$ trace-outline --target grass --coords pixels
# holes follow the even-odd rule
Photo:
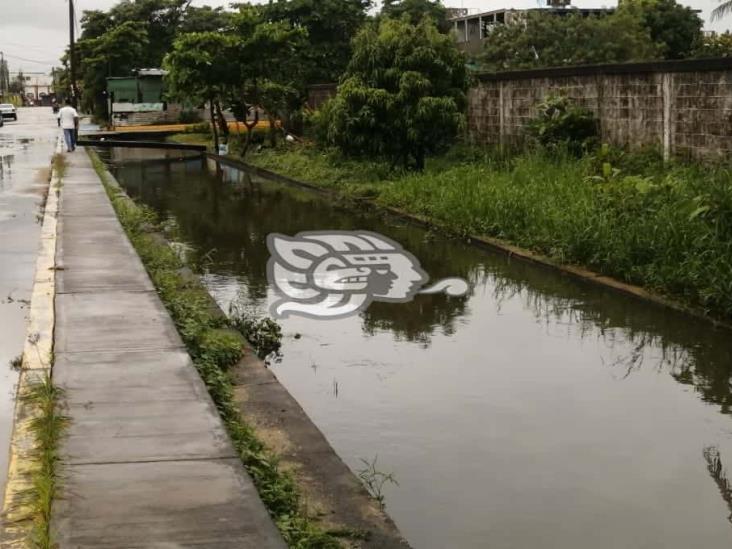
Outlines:
[[[151,232],[157,228],[155,216],[150,210],[134,203],[118,189],[110,185],[106,178],[106,170],[100,159],[92,153],[92,161],[103,182],[121,222],[144,264],[161,298],[171,315],[201,377],[206,385],[239,455],[246,469],[253,479],[261,498],[288,545],[294,548],[340,548],[339,532],[328,532],[321,528],[307,513],[293,477],[279,467],[277,457],[267,449],[241,415],[234,398],[233,384],[226,370],[242,356],[242,339],[231,335],[236,328],[236,321],[231,321],[213,310],[211,298],[196,278],[183,276],[181,260],[168,245]]]
[[[246,158],[250,163],[354,197],[371,198],[374,202],[428,218],[435,224],[455,233],[494,237],[541,254],[563,264],[580,265],[667,296],[723,320],[732,319],[732,175],[729,167],[718,165],[703,166],[677,163],[665,165],[652,153],[629,155],[607,150],[579,159],[563,154],[532,151],[505,158],[489,151],[458,147],[449,154],[430,161],[423,173],[394,172],[385,163],[348,160],[312,147],[291,147],[277,150],[266,149]]]
[[[35,461],[31,478],[30,498],[33,521],[33,525],[30,532],[30,539],[32,546],[42,549],[51,549],[54,545],[50,529],[52,504],[58,487],[58,467],[60,459],[58,453],[58,443],[68,420],[59,412],[59,403],[63,391],[53,385],[50,376],[46,375],[43,379],[31,385],[27,394],[23,397],[37,412],[31,422],[30,429],[34,436],[36,442],[32,457]]]

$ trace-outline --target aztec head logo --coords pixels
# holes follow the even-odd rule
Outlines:
[[[446,279],[426,290],[419,290],[430,278],[421,268],[417,259],[394,241],[378,234],[365,231],[300,232],[294,237],[277,234],[268,234],[267,245],[271,255],[268,265],[268,279],[281,298],[271,305],[271,313],[276,318],[286,318],[290,313],[315,318],[340,318],[364,310],[372,301],[395,302],[408,302],[418,293],[434,293],[445,291],[450,295],[464,295],[468,289],[467,283],[461,279]]]

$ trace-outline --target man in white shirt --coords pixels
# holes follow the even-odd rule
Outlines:
[[[67,152],[72,152],[75,150],[76,142],[76,131],[78,124],[79,117],[77,111],[74,109],[69,100],[67,100],[66,105],[59,110],[59,121],[64,133],[64,137],[67,149]]]

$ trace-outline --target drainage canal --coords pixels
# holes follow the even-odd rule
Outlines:
[[[224,309],[237,298],[264,312],[276,297],[266,279],[267,235],[274,232],[292,235],[305,230],[370,230],[392,238],[414,254],[432,279],[461,276],[471,283],[469,296],[422,295],[405,304],[374,303],[362,314],[333,321],[292,317],[283,321],[283,357],[270,367],[355,472],[376,459],[376,469],[394,474],[398,483],[383,486],[387,510],[415,548],[684,548],[729,548],[732,544],[732,429],[730,385],[732,351],[731,334],[700,321],[533,266],[488,253],[443,236],[373,214],[349,210],[310,192],[254,178],[227,167],[217,175],[197,159],[173,160],[168,153],[127,149],[101,152],[129,194],[154,208],[177,226],[181,248],[203,269],[205,283]]]

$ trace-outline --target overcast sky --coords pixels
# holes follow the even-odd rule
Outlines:
[[[11,73],[20,69],[27,73],[37,71],[48,72],[52,66],[59,64],[58,60],[68,42],[68,0],[0,0],[0,47],[9,63]],[[532,7],[546,4],[537,0],[445,0],[445,6],[475,8],[484,11],[509,7],[519,8]],[[721,31],[732,29],[732,15],[720,21],[711,22],[709,15],[711,10],[717,5],[717,0],[681,0],[683,4],[701,10],[705,21],[705,28]],[[75,0],[78,16],[86,9],[108,9],[119,0]],[[617,0],[574,0],[573,4],[580,7],[616,6]],[[193,5],[227,6],[231,0],[194,0]]]

